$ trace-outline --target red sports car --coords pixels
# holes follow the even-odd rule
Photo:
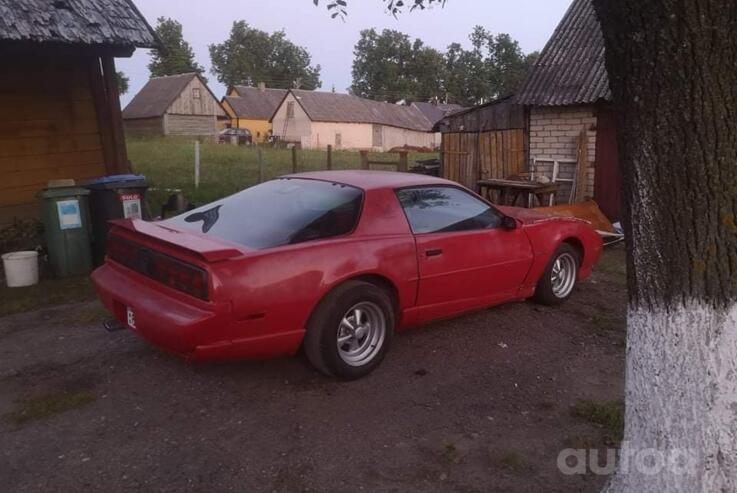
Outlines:
[[[346,379],[360,378],[378,366],[388,350],[394,332],[434,320],[513,300],[533,299],[544,304],[559,304],[570,296],[576,282],[588,277],[602,250],[602,241],[585,221],[544,215],[524,209],[497,207],[455,183],[437,178],[405,173],[366,171],[330,171],[290,175],[269,181],[158,224],[128,219],[115,222],[110,233],[106,263],[91,275],[100,298],[117,319],[155,345],[194,360],[272,357],[296,353],[302,346],[312,365],[327,374]]]

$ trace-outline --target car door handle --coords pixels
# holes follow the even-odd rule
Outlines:
[[[438,256],[442,254],[443,252],[443,250],[439,248],[435,248],[437,249],[430,249],[425,251],[426,256],[429,257]]]

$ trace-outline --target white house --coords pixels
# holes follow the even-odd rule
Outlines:
[[[289,90],[271,119],[273,134],[284,141],[298,143],[305,149],[321,149],[331,145],[336,149],[355,149],[379,151],[388,151],[393,148],[408,146],[434,149],[439,143],[436,134],[432,132],[433,124],[418,108],[374,101],[346,94],[300,90]]]

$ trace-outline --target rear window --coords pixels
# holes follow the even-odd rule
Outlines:
[[[238,243],[250,248],[262,249],[349,234],[355,227],[360,213],[363,196],[362,190],[347,185],[315,180],[284,178],[266,182],[163,222],[180,228],[189,229]]]

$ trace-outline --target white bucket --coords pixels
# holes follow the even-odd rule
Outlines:
[[[7,285],[9,287],[21,287],[34,285],[38,283],[38,252],[34,251],[20,251],[9,253],[2,255],[3,264]]]

